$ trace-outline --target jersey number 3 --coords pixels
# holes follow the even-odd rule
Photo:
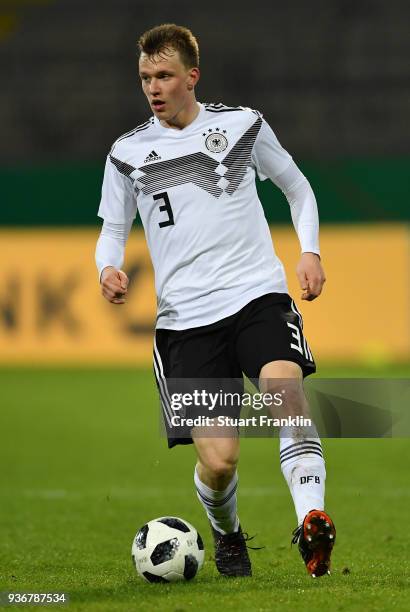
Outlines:
[[[168,219],[159,223],[159,227],[162,228],[175,224],[174,221],[173,211],[171,205],[167,192],[163,192],[152,196],[155,201],[159,200],[163,200],[165,202],[158,208],[162,212],[166,212],[168,216]]]

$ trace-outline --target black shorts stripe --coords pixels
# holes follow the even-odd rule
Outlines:
[[[170,420],[173,415],[171,404],[171,399],[168,390],[162,362],[160,354],[157,347],[155,339],[154,340],[154,345],[153,358],[154,370],[158,388],[160,394],[162,406],[166,415],[169,426],[171,426],[171,420]]]
[[[299,325],[302,332],[303,332],[303,320],[301,315],[293,299],[292,299],[291,303],[291,307],[293,311],[298,317],[299,321]]]
[[[165,369],[163,365],[163,361],[157,346],[155,338],[154,339],[154,356],[158,365],[159,369],[160,376],[164,384],[165,392],[166,396],[168,400],[169,404],[171,404],[171,398],[168,391],[167,382],[165,373]]]
[[[157,366],[154,359],[154,374],[156,381],[158,390],[160,397],[161,405],[165,417],[170,428],[171,427],[170,410],[164,391],[163,387],[163,383],[160,378],[157,370]]]

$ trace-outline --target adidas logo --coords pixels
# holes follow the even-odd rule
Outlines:
[[[144,163],[152,162],[154,161],[161,160],[161,158],[154,150],[145,158]]]

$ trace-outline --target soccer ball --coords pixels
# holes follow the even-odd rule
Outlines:
[[[133,540],[132,549],[132,558],[139,575],[149,582],[172,582],[193,579],[202,566],[204,559],[204,547],[201,536],[191,524],[180,518],[167,516],[151,520],[140,529]]]

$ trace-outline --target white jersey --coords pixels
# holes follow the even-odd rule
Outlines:
[[[256,190],[255,172],[263,179],[276,177],[285,171],[293,159],[282,147],[270,127],[258,112],[247,108],[232,108],[219,104],[200,104],[200,112],[194,121],[182,130],[163,127],[155,116],[115,142],[107,159],[100,205],[98,215],[108,222],[120,224],[129,223],[139,210],[154,268],[157,299],[157,328],[181,330],[210,324],[237,312],[252,300],[271,292],[288,292],[283,265],[275,254],[268,225]]]

